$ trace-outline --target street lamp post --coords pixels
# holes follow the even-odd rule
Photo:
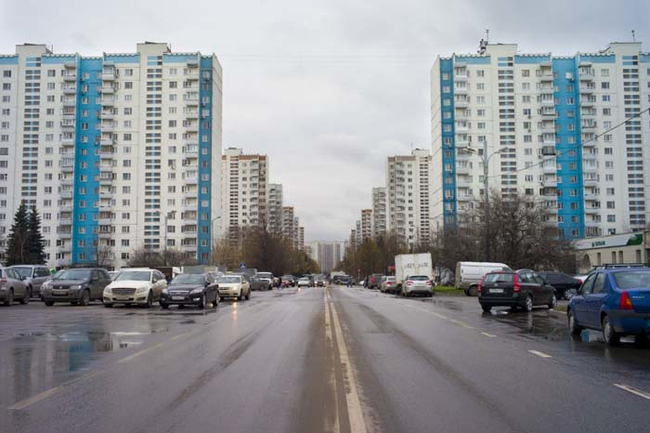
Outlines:
[[[487,140],[483,142],[483,151],[482,155],[478,154],[475,149],[469,148],[462,150],[467,153],[476,155],[480,157],[483,163],[483,179],[484,189],[485,211],[484,221],[485,223],[485,233],[484,246],[485,250],[484,255],[486,261],[490,261],[491,240],[490,237],[490,227],[488,221],[490,209],[489,184],[489,161],[494,156],[510,149],[505,147],[495,151],[488,155],[488,149]]]

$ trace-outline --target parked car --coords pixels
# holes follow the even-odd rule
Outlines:
[[[568,300],[577,294],[583,281],[560,272],[543,271],[537,273],[556,289],[556,295],[558,299],[563,298]]]
[[[316,275],[314,278],[314,285],[317,287],[325,287],[326,285],[326,281],[324,275]]]
[[[243,274],[227,274],[217,279],[219,297],[222,299],[226,297],[235,297],[237,300],[250,299],[250,284]]]
[[[302,277],[298,279],[297,287],[311,287],[312,285],[311,279],[308,277]]]
[[[464,291],[467,296],[476,296],[478,291],[478,287],[481,280],[484,276],[490,272],[497,271],[512,271],[508,266],[502,263],[482,262],[459,262],[456,264],[455,283],[455,288]]]
[[[269,272],[259,272],[251,278],[251,290],[271,290],[272,288],[273,275]]]
[[[176,276],[162,292],[162,297],[159,303],[163,309],[168,309],[170,305],[177,305],[182,306],[189,305],[196,306],[203,309],[210,305],[218,307],[219,302],[218,285],[215,279],[211,275],[207,274],[180,274]]]
[[[409,276],[406,278],[401,286],[400,294],[405,297],[420,295],[431,297],[433,294],[432,286],[432,282],[428,275],[415,275],[413,276]]]
[[[5,306],[11,306],[15,300],[19,300],[21,304],[27,304],[30,300],[28,287],[25,283],[23,278],[15,269],[0,267],[0,302],[3,302]]]
[[[97,268],[70,268],[59,272],[50,280],[44,283],[41,287],[41,296],[46,306],[52,306],[58,302],[68,302],[74,305],[80,305],[85,306],[94,300],[102,300],[103,291],[107,285],[111,282],[110,277],[105,269]]]
[[[51,279],[51,274],[48,268],[42,265],[14,265],[9,268],[16,270],[21,277],[24,277],[24,281],[30,293],[30,297],[40,297],[40,292],[42,284]]]
[[[381,279],[383,280],[381,281],[379,290],[384,293],[397,293],[397,286],[396,277],[394,276],[387,276]]]
[[[592,272],[581,286],[579,293],[570,300],[567,309],[567,320],[569,329],[572,334],[576,335],[586,328],[602,331],[605,342],[610,345],[615,345],[619,344],[621,336],[634,335],[639,342],[647,342],[647,337],[650,332],[650,268],[643,268],[609,269],[605,268]]]
[[[369,288],[370,289],[378,289],[381,279],[384,275],[382,274],[371,274],[365,281],[365,287]]]
[[[104,306],[109,308],[116,304],[122,304],[129,305],[133,304],[151,307],[153,303],[161,300],[163,291],[167,286],[167,282],[164,274],[158,270],[146,268],[129,268],[122,271],[104,290],[103,296]]]
[[[506,306],[514,309],[521,308],[527,312],[531,312],[534,306],[545,305],[553,309],[557,303],[556,293],[554,287],[536,273],[528,269],[514,271],[498,271],[488,273],[480,283],[478,288],[479,302],[484,312],[489,312],[494,306]]]
[[[111,277],[111,281],[114,281],[116,277],[120,274],[120,271],[110,271],[108,272],[110,279]]]

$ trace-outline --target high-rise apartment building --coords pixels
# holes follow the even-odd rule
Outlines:
[[[386,201],[386,187],[377,187],[372,189],[372,237],[377,238],[386,235],[387,204]]]
[[[201,262],[209,259],[214,220],[219,216],[222,119],[222,69],[215,55],[204,56],[199,52],[174,54],[165,43],[138,43],[136,53],[119,53],[88,57],[77,54],[56,54],[45,45],[26,44],[17,46],[15,55],[0,55],[0,230],[6,234],[21,200],[41,212],[48,266],[98,263],[118,267],[125,265],[132,253],[141,248],[160,250],[166,247],[178,249]]]
[[[284,238],[292,241],[293,243],[296,236],[296,229],[294,213],[294,208],[291,206],[283,206],[282,211],[282,233]]]
[[[461,214],[470,208],[472,201],[484,195],[482,158],[488,157],[489,189],[505,195],[519,193],[540,198],[546,207],[548,221],[557,224],[559,235],[570,238],[618,233],[645,227],[650,220],[650,153],[646,148],[650,143],[650,122],[645,114],[619,127],[615,127],[650,106],[650,54],[642,52],[641,43],[612,43],[603,51],[556,57],[550,54],[521,54],[515,44],[485,44],[478,55],[457,55],[437,59],[431,72],[433,163],[435,186],[433,194],[433,215],[440,224],[453,225]]]
[[[280,184],[268,184],[268,228],[269,232],[278,235],[282,235],[282,219],[283,197],[283,186]]]
[[[386,220],[387,231],[398,236],[402,242],[410,245],[429,244],[431,237],[432,209],[431,194],[434,189],[433,179],[431,175],[432,167],[432,159],[431,152],[427,150],[415,149],[411,155],[396,156],[388,157],[386,169],[386,201],[387,205]]]
[[[268,200],[268,175],[269,167],[267,155],[251,154],[244,154],[243,149],[233,148],[224,149],[222,160],[222,208],[225,219],[223,225],[224,235],[228,237],[233,244],[238,244],[243,229],[247,227],[266,227],[268,220],[267,204]]]
[[[372,238],[373,228],[373,220],[372,209],[361,209],[361,241],[363,242],[367,240]]]
[[[341,261],[342,248],[343,246],[341,242],[328,242],[314,241],[309,244],[310,257],[317,262],[322,273],[328,273],[337,269]]]

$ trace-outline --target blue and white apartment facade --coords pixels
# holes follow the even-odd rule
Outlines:
[[[496,152],[489,162],[489,188],[505,195],[517,192],[537,197],[546,205],[548,221],[557,224],[560,237],[575,238],[621,233],[645,227],[650,221],[650,117],[647,113],[610,132],[606,132],[626,119],[650,107],[650,54],[642,52],[642,44],[636,43],[611,43],[604,51],[556,57],[551,54],[521,54],[516,44],[487,44],[482,54],[458,55],[437,59],[431,71],[433,167],[434,184],[433,214],[440,227],[455,225],[476,199],[484,195],[482,159],[476,153],[482,153],[486,141],[489,156]]]
[[[96,263],[117,268],[124,266],[135,250],[145,248],[158,251],[166,247],[180,250],[201,262],[209,260],[212,236],[218,229],[221,187],[222,109],[222,69],[215,55],[206,56],[199,53],[175,53],[164,43],[139,43],[135,53],[87,57],[76,54],[55,54],[45,45],[28,44],[17,46],[15,55],[0,55],[0,237],[6,239],[15,212],[22,200],[41,212],[48,263],[51,267]]]

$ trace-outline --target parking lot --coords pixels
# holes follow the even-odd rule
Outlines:
[[[2,432],[177,431],[279,432],[356,431],[378,432],[419,431],[465,432],[470,431],[572,431],[611,432],[626,426],[643,426],[649,421],[650,349],[635,346],[631,339],[614,348],[604,345],[598,332],[585,331],[576,339],[567,332],[564,313],[537,307],[531,314],[498,308],[483,314],[476,298],[436,295],[431,298],[402,298],[372,290],[334,286],[327,288],[295,288],[253,293],[249,301],[224,301],[217,309],[116,307],[108,310],[96,301],[86,308],[60,304],[47,308],[40,302],[0,309],[0,405]]]

